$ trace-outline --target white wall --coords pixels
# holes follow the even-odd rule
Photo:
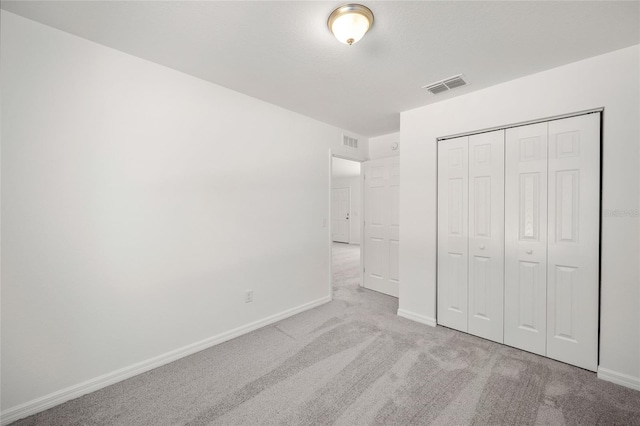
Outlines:
[[[444,136],[600,107],[604,107],[603,176],[603,209],[633,210],[639,207],[640,84],[639,45],[529,76],[401,114],[401,202],[400,309],[428,322],[434,320],[436,315],[436,137]],[[603,217],[601,288],[600,367],[623,380],[626,374],[630,384],[640,387],[640,279],[637,265],[639,258],[639,219],[635,217]]]
[[[357,177],[341,178],[333,178],[332,183],[332,188],[350,188],[350,219],[349,223],[350,227],[350,244],[361,244],[361,238],[360,236],[361,232],[362,190],[362,183],[361,179],[358,175]]]
[[[400,132],[393,133],[370,138],[369,137],[368,146],[368,155],[371,160],[375,159],[400,155]],[[393,149],[395,145],[396,149]]]
[[[329,150],[341,154],[342,130],[184,74],[1,11],[2,82],[2,409],[5,414],[16,406],[149,359],[309,303],[326,301],[329,295],[329,227],[322,227],[322,217],[329,219]],[[245,304],[242,297],[245,289],[254,289],[254,303]],[[358,155],[365,159],[364,143]]]

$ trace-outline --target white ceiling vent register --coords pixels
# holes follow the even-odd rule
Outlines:
[[[358,139],[343,134],[343,145],[352,148],[358,148]]]
[[[459,87],[466,85],[466,81],[462,78],[462,74],[460,74],[423,86],[422,88],[427,90],[433,94],[437,94]]]

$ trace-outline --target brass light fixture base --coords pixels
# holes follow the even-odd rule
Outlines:
[[[374,21],[374,16],[372,11],[364,5],[358,4],[346,4],[335,9],[330,15],[328,19],[327,26],[334,35],[340,42],[351,45],[360,40],[372,26]],[[351,21],[346,23],[347,27],[351,23],[354,32],[353,36],[349,33],[345,33],[345,22],[337,28],[334,26],[339,19],[348,15],[352,15],[356,16]]]

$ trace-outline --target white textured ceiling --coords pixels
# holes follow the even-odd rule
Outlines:
[[[344,178],[355,177],[360,175],[360,168],[361,164],[359,162],[333,157],[332,162],[332,178]]]
[[[544,1],[540,2],[428,1],[362,1],[375,13],[375,24],[363,40],[352,46],[343,45],[333,38],[326,26],[327,16],[343,2],[327,1],[257,1],[196,1],[123,1],[1,1],[3,9],[85,38],[184,72],[317,119],[366,136],[373,136],[398,131],[400,112],[526,75],[632,45],[640,43],[640,3],[636,1],[614,2]],[[472,85],[436,96],[426,93],[420,86],[461,72]]]

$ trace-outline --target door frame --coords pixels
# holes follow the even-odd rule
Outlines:
[[[362,242],[362,238],[364,231],[363,227],[364,207],[364,180],[363,163],[368,160],[356,155],[350,156],[341,152],[337,153],[330,148],[328,158],[328,197],[328,211],[327,218],[328,218],[327,246],[329,257],[329,272],[328,283],[330,300],[333,300],[333,286],[332,282],[333,276],[333,266],[332,249],[333,243],[331,218],[332,216],[332,209],[333,157],[351,161],[358,162],[361,166],[359,184],[361,193],[360,202],[359,224],[361,237],[360,248],[359,285],[363,287],[364,249],[364,245]],[[350,218],[354,217],[350,214]]]

